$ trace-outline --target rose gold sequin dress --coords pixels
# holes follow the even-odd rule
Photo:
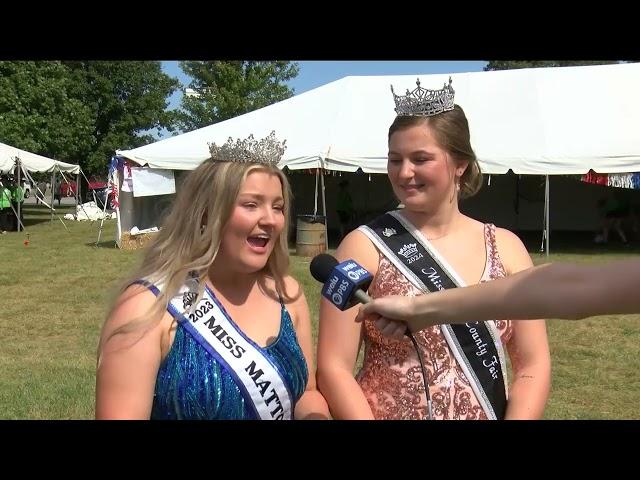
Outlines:
[[[365,395],[376,419],[424,419],[428,416],[421,370],[413,344],[408,338],[399,341],[383,337],[371,321],[366,321],[363,327],[365,350],[363,365],[357,376],[357,380]],[[420,331],[414,335],[421,350],[427,371],[434,419],[483,419],[487,418],[464,374],[442,334],[439,326],[433,326]],[[423,294],[401,274],[381,253],[377,274],[369,290],[370,295],[374,298],[391,295],[415,296]],[[481,282],[506,276],[496,246],[494,225],[486,224],[484,229],[487,258]],[[512,321],[495,321],[504,347],[512,336]]]

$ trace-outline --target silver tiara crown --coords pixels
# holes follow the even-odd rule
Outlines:
[[[450,76],[448,85],[445,83],[443,88],[439,90],[433,90],[422,88],[418,78],[416,82],[417,86],[411,93],[407,88],[407,92],[405,96],[396,95],[391,85],[391,89],[396,106],[395,110],[398,116],[432,116],[445,111],[453,110],[454,106],[454,90],[451,85],[452,81]]]
[[[286,140],[280,143],[275,136],[275,131],[272,131],[268,136],[260,140],[255,140],[252,133],[248,138],[242,140],[238,139],[234,142],[231,137],[221,146],[214,144],[209,144],[209,148],[212,160],[217,161],[224,161],[246,163],[259,163],[276,166],[280,160],[286,148]]]

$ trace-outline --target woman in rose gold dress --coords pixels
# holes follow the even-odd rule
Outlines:
[[[356,322],[357,307],[341,312],[323,297],[321,304],[318,350],[318,384],[335,419],[537,419],[542,417],[550,386],[550,359],[544,320],[472,322],[455,326],[434,324],[414,334],[425,369],[423,373],[417,351],[408,337],[398,341],[381,335],[372,321]],[[419,86],[407,97],[394,95],[398,115],[388,131],[388,178],[404,209],[386,214],[347,235],[336,252],[337,260],[353,259],[375,276],[368,292],[374,298],[391,295],[417,296],[441,289],[490,281],[529,268],[533,263],[519,238],[509,231],[476,221],[459,212],[458,200],[476,194],[482,184],[482,176],[470,142],[469,126],[462,108],[454,104],[451,83],[440,90],[426,90]],[[363,366],[354,378],[353,373],[362,342],[365,348]],[[505,350],[511,360],[511,373],[507,372]],[[425,393],[424,376],[429,386]]]

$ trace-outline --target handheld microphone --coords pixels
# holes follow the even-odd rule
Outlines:
[[[310,262],[310,272],[315,279],[323,284],[322,295],[340,310],[346,310],[359,303],[368,303],[371,299],[365,292],[373,278],[369,272],[352,259],[339,263],[333,256],[326,254],[319,254]]]

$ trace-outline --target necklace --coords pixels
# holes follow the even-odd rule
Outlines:
[[[436,237],[429,237],[425,235],[425,238],[429,241],[431,241],[438,240],[447,236],[451,233],[449,232],[448,232],[444,234]]]

